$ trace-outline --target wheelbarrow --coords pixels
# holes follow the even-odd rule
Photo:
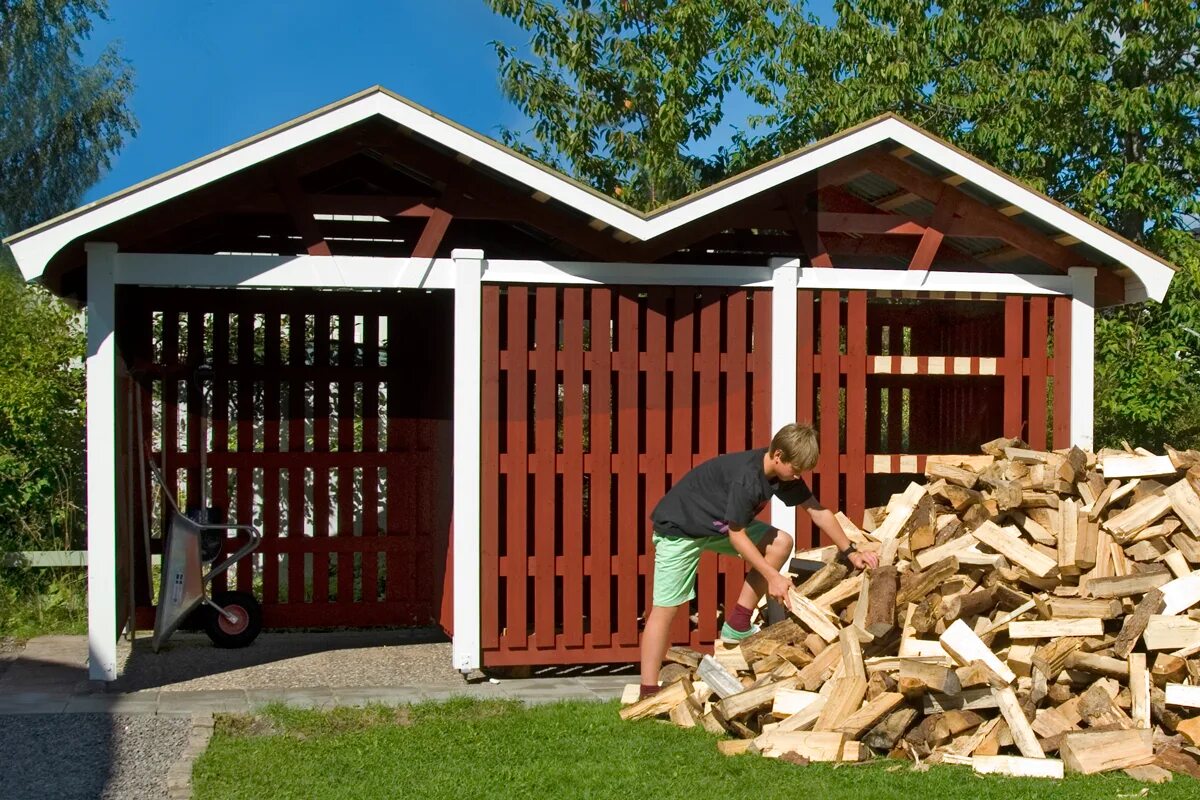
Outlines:
[[[162,472],[152,458],[147,458],[153,480],[160,488],[169,506],[169,515],[163,552],[161,578],[152,644],[153,650],[157,653],[179,627],[202,627],[215,646],[225,648],[244,647],[252,643],[262,629],[262,607],[251,593],[226,590],[210,597],[212,582],[234,564],[252,553],[260,544],[263,534],[252,524],[228,524],[218,518],[220,510],[208,508],[204,483],[202,479],[199,510],[182,513],[165,480]],[[205,441],[209,407],[208,386],[213,376],[212,367],[206,364],[198,368],[194,377],[202,395],[201,439]],[[246,534],[246,540],[235,552],[215,566],[230,531]],[[206,475],[206,447],[201,447],[200,475]]]

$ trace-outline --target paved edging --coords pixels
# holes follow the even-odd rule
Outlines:
[[[376,687],[330,688],[324,687],[283,689],[180,691],[154,689],[122,694],[31,691],[0,693],[0,714],[93,713],[111,713],[189,716],[199,713],[249,713],[268,703],[277,703],[300,708],[329,708],[339,706],[360,706],[372,703],[398,705],[465,696],[480,699],[513,699],[532,704],[565,700],[609,700],[619,698],[624,687],[631,679],[627,676],[596,676],[590,677],[512,679],[478,684],[448,683]]]
[[[192,715],[192,727],[190,737],[181,755],[169,770],[166,779],[168,797],[172,800],[189,800],[192,796],[192,772],[194,763],[205,751],[212,737],[214,729],[214,718],[212,712],[197,712]]]

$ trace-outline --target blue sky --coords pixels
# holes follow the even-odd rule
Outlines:
[[[141,130],[115,159],[111,171],[84,196],[87,203],[363,89],[378,84],[484,134],[495,137],[503,126],[522,127],[522,115],[500,95],[491,40],[523,46],[529,36],[486,8],[482,0],[340,0],[109,0],[109,21],[98,23],[85,54],[91,57],[110,41],[119,40],[122,55],[134,65],[137,87],[131,104]],[[825,17],[833,0],[821,0],[809,5]]]

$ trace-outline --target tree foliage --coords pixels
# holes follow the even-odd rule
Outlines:
[[[778,19],[787,8],[787,0],[608,0],[552,2],[545,0],[486,0],[492,9],[531,33],[532,59],[523,58],[516,47],[496,42],[502,90],[532,122],[531,143],[522,131],[504,131],[506,142],[637,208],[654,208],[724,177],[721,159],[695,154],[695,145],[711,137],[723,119],[721,102],[760,69],[765,43],[776,39]]]
[[[79,205],[84,191],[98,179],[136,124],[127,106],[132,87],[132,72],[110,45],[93,65],[83,63],[81,45],[106,9],[104,0],[0,0],[0,234],[7,235]],[[78,545],[82,528],[78,513],[83,484],[84,327],[77,313],[42,289],[22,284],[6,248],[0,247],[0,534],[5,550]]]
[[[94,184],[110,164],[110,159],[137,127],[127,103],[133,88],[132,69],[121,60],[115,46],[107,47],[94,65],[82,64],[81,42],[90,36],[94,17],[104,17],[107,4],[104,0],[0,0],[0,233],[10,234],[77,206],[85,190]]]
[[[79,359],[84,349],[84,333],[76,313],[41,288],[23,286],[13,274],[0,275],[0,531],[11,537],[9,543],[32,549],[70,546],[78,530],[76,515],[83,476],[84,381]]]
[[[727,148],[689,173],[691,181],[661,181],[657,192],[637,194],[640,206],[660,203],[891,110],[1181,266],[1166,300],[1104,311],[1097,321],[1097,441],[1111,444],[1122,438],[1154,447],[1167,438],[1180,446],[1200,444],[1200,381],[1196,381],[1200,340],[1185,329],[1200,331],[1200,241],[1186,231],[1200,221],[1200,5],[1194,0],[837,0],[830,26],[816,24],[801,1],[738,3],[739,13],[763,18],[729,64],[730,81],[761,106]],[[674,16],[682,7],[712,9],[705,3],[655,3],[638,30],[639,49],[649,55],[637,71],[597,70],[587,61],[561,57],[578,46],[575,29],[558,21],[581,18],[589,31],[612,31],[628,17],[624,4],[602,3],[591,9],[554,10],[546,3],[488,0],[496,9],[523,10],[522,26],[534,32],[533,48],[540,65],[516,70],[511,49],[500,47],[504,88],[534,121],[539,140],[563,157],[551,162],[609,192],[621,182],[592,164],[612,154],[594,135],[602,118],[589,96],[576,104],[575,86],[587,88],[599,73],[618,87],[605,98],[620,98],[629,74],[646,83],[646,70],[662,72],[676,63]],[[652,175],[652,147],[634,136],[614,160],[615,175]],[[706,97],[704,120],[720,118],[721,92]],[[709,136],[713,126],[700,124],[696,131]]]

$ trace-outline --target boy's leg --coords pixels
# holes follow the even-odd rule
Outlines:
[[[694,587],[702,543],[695,539],[664,537],[655,532],[653,539],[655,559],[652,607],[642,634],[641,647],[641,683],[643,696],[657,688],[659,671],[669,645],[671,625],[679,608],[687,605],[695,595]]]
[[[759,600],[766,589],[766,579],[755,570],[749,570],[736,605],[733,609],[726,609],[725,618],[730,630],[722,632],[724,636],[732,636],[738,633],[744,634],[750,630],[750,617]],[[746,527],[747,535],[763,555],[768,564],[779,570],[791,557],[793,546],[792,538],[787,533],[757,520]],[[722,554],[739,555],[726,537],[708,542],[706,548]]]
[[[654,605],[648,617],[642,634],[641,649],[641,685],[646,693],[653,687],[657,689],[660,668],[669,646],[671,625],[679,608],[687,605],[688,600],[678,606],[664,606]]]

